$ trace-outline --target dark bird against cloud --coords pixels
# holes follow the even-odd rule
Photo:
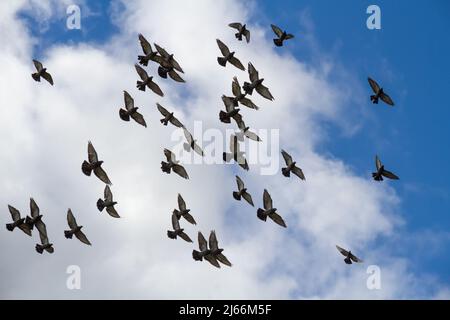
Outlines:
[[[192,215],[188,212],[190,212],[190,209],[188,209],[184,200],[180,194],[178,194],[178,199],[177,197],[178,205],[178,210],[174,209],[173,212],[177,218],[178,220],[182,217],[191,224],[196,225],[196,222]]]
[[[216,38],[216,41],[221,52],[223,56],[224,57],[218,57],[217,60],[220,65],[224,67],[225,67],[227,62],[228,62],[233,65],[237,68],[242,70],[245,71],[245,67],[242,64],[239,59],[234,56],[236,52],[230,52],[229,48],[220,40]]]
[[[103,182],[108,185],[112,184],[106,173],[102,168],[101,165],[102,165],[104,161],[100,161],[99,162],[97,153],[94,147],[90,141],[88,143],[88,161],[83,161],[82,166],[82,171],[85,175],[90,176],[92,171],[93,171],[96,176]]]
[[[67,214],[67,220],[70,230],[66,230],[65,229],[64,234],[67,239],[72,239],[73,235],[83,243],[89,245],[91,245],[90,241],[88,240],[86,236],[81,230],[84,226],[78,226],[78,225],[74,216],[70,208],[69,207]]]
[[[244,152],[240,151],[238,139],[236,135],[231,135],[230,138],[230,149],[231,153],[229,153],[223,152],[223,160],[228,163],[232,159],[238,163],[243,169],[248,171],[249,167],[247,161],[244,156]]]
[[[305,177],[303,172],[302,169],[297,166],[296,167],[296,162],[293,161],[292,158],[286,151],[282,150],[281,152],[287,166],[288,167],[282,168],[282,174],[286,177],[290,177],[291,172],[300,178],[300,179],[305,180]]]
[[[215,231],[214,230],[210,232],[209,242],[209,246],[211,253],[211,255],[224,265],[231,267],[232,265],[231,263],[223,253],[222,253],[224,249],[220,248],[219,248],[217,239]]]
[[[241,41],[243,36],[246,38],[246,42],[249,43],[250,41],[250,31],[247,29],[245,24],[242,24],[237,22],[235,23],[230,23],[228,26],[237,30],[239,31],[236,34],[235,32],[235,37],[240,41]]]
[[[167,126],[169,122],[176,127],[181,128],[183,127],[183,124],[175,117],[173,112],[170,112],[161,105],[158,103],[156,103],[157,107],[157,108],[164,118],[159,121],[165,126]]]
[[[145,91],[147,87],[155,93],[160,96],[164,96],[164,95],[162,91],[158,85],[153,81],[153,76],[149,77],[146,71],[141,67],[137,64],[135,64],[135,68],[138,74],[142,81],[137,81],[137,88],[142,91]]]
[[[234,96],[232,99],[235,106],[237,107],[239,103],[249,108],[257,110],[260,108],[254,104],[249,98],[246,98],[247,93],[242,93],[240,85],[238,81],[237,77],[233,77],[232,88],[232,92]]]
[[[160,55],[162,59],[161,63],[160,61],[162,67],[168,66],[172,67],[176,70],[182,73],[184,73],[183,69],[181,67],[177,61],[175,59],[173,54],[169,54],[165,49],[156,44],[153,44]]]
[[[38,206],[33,198],[30,198],[30,216],[26,216],[25,222],[28,226],[30,230],[33,230],[34,226],[35,226],[37,230],[41,233],[44,232],[44,226],[45,226],[42,220],[43,215],[40,214],[40,210]]]
[[[249,76],[251,83],[247,82],[244,82],[243,88],[246,93],[250,95],[252,95],[253,90],[255,89],[260,95],[269,100],[274,100],[274,98],[267,87],[265,87],[262,83],[264,80],[264,78],[259,79],[259,75],[258,72],[250,62],[248,64],[248,70]]]
[[[42,254],[44,250],[51,254],[52,253],[54,252],[53,244],[49,242],[48,236],[47,233],[46,226],[43,222],[39,230],[39,234],[41,242],[41,244],[36,244],[35,248],[38,253]]]
[[[44,68],[41,62],[37,61],[38,60],[33,60],[34,65],[37,71],[37,72],[32,74],[32,77],[35,81],[40,82],[40,78],[42,77],[52,85],[54,84],[53,81],[52,76],[47,72],[47,68]]]
[[[177,239],[178,236],[187,242],[193,242],[190,238],[184,231],[184,229],[180,228],[179,220],[177,217],[175,213],[173,213],[171,218],[172,222],[173,231],[169,230],[167,232],[168,237],[171,239]]]
[[[261,141],[260,137],[255,133],[250,131],[249,127],[245,125],[245,122],[241,119],[238,123],[238,128],[241,130],[235,135],[237,136],[239,141],[243,141],[244,139],[244,137],[246,137],[251,140],[259,142],[260,141]]]
[[[375,181],[383,181],[383,176],[390,179],[397,180],[400,178],[393,173],[385,169],[378,156],[377,155],[375,159],[377,172],[372,173],[372,177],[373,177]]]
[[[12,232],[16,227],[23,231],[23,232],[29,236],[31,236],[31,230],[27,224],[25,222],[25,218],[21,218],[20,212],[15,208],[9,205],[8,204],[8,208],[12,218],[13,222],[11,223],[6,224],[6,226],[7,230]]]
[[[239,114],[240,109],[235,107],[234,103],[232,98],[223,95],[221,98],[225,107],[225,111],[221,110],[219,113],[219,117],[220,121],[227,124],[231,122],[231,119],[234,119],[238,124],[240,120],[241,121],[242,121],[242,117],[240,113]]]
[[[351,253],[351,251],[348,251],[336,245],[337,250],[344,256],[346,257],[344,260],[346,264],[352,264],[352,261],[356,263],[362,263],[363,261]]]
[[[139,124],[145,127],[147,127],[146,123],[144,119],[143,115],[136,111],[140,108],[134,106],[134,100],[127,91],[124,91],[124,97],[125,109],[121,108],[120,107],[119,114],[121,119],[125,121],[129,121],[130,117],[134,120]]]
[[[295,37],[291,34],[289,34],[285,31],[282,31],[280,28],[275,25],[271,24],[271,27],[274,33],[276,34],[277,38],[273,39],[274,44],[279,47],[281,47],[282,46],[284,41],[290,39],[294,38]]]
[[[150,44],[142,34],[139,34],[139,39],[144,55],[139,55],[138,58],[140,64],[144,66],[147,66],[149,61],[153,61],[159,63],[160,63],[162,59],[161,58],[156,51],[153,51]]]
[[[113,195],[109,186],[107,185],[106,184],[104,191],[104,199],[98,199],[97,203],[97,207],[100,212],[102,212],[106,207],[106,212],[112,217],[117,218],[121,218],[114,207],[117,203],[117,202],[113,200]]]
[[[186,141],[187,142],[183,143],[183,147],[186,152],[190,152],[192,150],[196,153],[200,155],[200,156],[204,156],[204,152],[193,137],[191,133],[184,127],[183,126],[183,130]]]
[[[263,200],[264,210],[260,208],[257,211],[257,217],[263,221],[266,221],[267,217],[271,219],[276,223],[281,226],[286,228],[287,227],[284,221],[281,216],[276,213],[277,209],[273,207],[272,199],[270,195],[266,189],[264,189],[263,198]]]
[[[369,77],[368,81],[372,89],[375,94],[370,96],[371,101],[375,104],[378,104],[379,99],[380,99],[390,106],[394,106],[394,103],[390,96],[385,93],[382,87],[381,89],[377,82]]]
[[[211,254],[211,250],[209,249],[208,248],[208,244],[201,232],[198,232],[198,236],[199,250],[201,251],[193,250],[192,255],[194,260],[199,261],[203,261],[203,258],[209,262],[209,263],[218,268],[220,268],[220,266],[215,256]]]
[[[244,183],[242,180],[239,176],[236,176],[236,180],[238,188],[238,192],[234,191],[233,194],[234,199],[240,201],[242,196],[251,206],[254,206],[251,195],[247,192],[247,187],[246,189]]]
[[[182,165],[179,164],[179,161],[176,160],[175,156],[170,150],[166,149],[164,149],[164,153],[166,157],[167,161],[167,162],[162,161],[161,163],[161,167],[162,171],[168,174],[170,174],[172,170],[180,176],[184,178],[185,179],[189,179],[189,177],[185,169]]]

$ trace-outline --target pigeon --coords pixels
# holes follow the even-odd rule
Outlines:
[[[218,268],[220,268],[220,266],[215,256],[211,254],[211,250],[209,249],[208,248],[208,244],[201,232],[198,232],[198,236],[199,250],[201,251],[193,250],[192,255],[194,260],[198,261],[202,261],[204,259],[203,258],[209,262],[209,263]]]
[[[43,78],[52,85],[54,84],[53,81],[52,76],[47,72],[47,68],[44,68],[41,62],[37,61],[38,60],[33,60],[34,65],[37,71],[37,72],[32,74],[32,77],[35,81],[40,82],[40,78],[42,77]]]
[[[51,254],[52,253],[54,252],[53,244],[49,242],[49,240],[47,234],[46,226],[43,222],[40,230],[39,228],[39,234],[41,242],[41,244],[36,244],[35,248],[38,253],[42,254],[44,250]]]
[[[161,66],[163,67],[168,66],[172,67],[176,70],[182,73],[184,73],[183,69],[180,66],[178,62],[174,59],[174,55],[172,54],[168,54],[168,52],[157,44],[153,44],[160,55],[162,59],[161,60]]]
[[[252,95],[253,90],[255,89],[260,95],[269,100],[274,100],[274,98],[267,87],[265,87],[262,83],[264,79],[263,78],[259,78],[258,72],[250,62],[249,62],[248,66],[248,70],[249,76],[251,83],[247,82],[244,82],[243,88],[246,93],[250,95]]]
[[[257,141],[257,142],[261,141],[261,140],[257,134],[253,132],[250,131],[248,126],[246,126],[244,121],[242,119],[238,122],[238,126],[240,130],[240,131],[237,135],[239,141],[243,141],[244,139],[244,137],[246,137],[251,140]]]
[[[234,191],[233,194],[234,199],[240,201],[242,196],[251,206],[254,206],[251,195],[247,192],[247,187],[246,189],[244,183],[240,177],[236,175],[236,180],[238,188],[238,191]]]
[[[102,165],[104,161],[99,161],[98,158],[97,153],[92,144],[90,140],[88,143],[88,161],[83,161],[82,166],[82,171],[85,175],[90,176],[92,171],[93,171],[96,176],[103,182],[108,185],[112,184],[106,173],[102,168],[101,165]]]
[[[112,217],[116,218],[120,218],[119,214],[117,212],[114,207],[117,203],[116,201],[113,201],[113,196],[109,186],[107,185],[106,184],[104,191],[104,200],[100,199],[98,199],[97,203],[97,207],[100,212],[102,212],[104,208],[106,208],[106,212]]]
[[[147,87],[153,91],[155,93],[160,96],[164,96],[163,92],[162,91],[158,85],[152,80],[153,76],[149,77],[146,71],[141,67],[137,64],[135,64],[135,68],[142,81],[137,81],[137,88],[142,91],[145,91]]]
[[[65,229],[64,234],[67,239],[72,239],[73,235],[83,243],[89,245],[91,245],[90,241],[88,240],[86,236],[81,230],[83,228],[82,226],[78,226],[75,218],[70,208],[69,207],[67,214],[67,221],[70,228],[70,230],[66,230]]]
[[[40,214],[40,210],[38,206],[33,198],[30,198],[30,215],[32,216],[28,216],[25,218],[25,222],[28,226],[30,230],[34,230],[33,229],[35,225],[36,227],[40,233],[44,232],[44,226],[45,226],[42,220],[43,215]]]
[[[161,57],[159,56],[157,51],[153,51],[150,44],[142,34],[139,34],[139,40],[143,51],[145,55],[139,55],[138,58],[140,64],[147,67],[149,60],[159,63],[161,62]]]
[[[171,79],[177,82],[185,82],[185,81],[175,70],[172,66],[167,64],[166,62],[162,61],[162,66],[161,64],[158,68],[158,75],[163,78],[166,79],[167,79],[167,75],[169,75]]]
[[[228,62],[233,65],[237,68],[242,70],[245,71],[245,68],[240,61],[240,60],[235,57],[235,52],[230,52],[229,48],[220,40],[216,38],[216,41],[221,52],[223,56],[224,57],[218,57],[217,60],[220,65],[224,67],[225,67],[227,62]]]
[[[186,152],[190,152],[192,150],[201,156],[204,156],[204,152],[193,137],[191,133],[185,128],[183,127],[184,134],[187,141],[183,145],[183,147]]]
[[[225,265],[230,267],[232,266],[231,262],[227,259],[225,255],[222,253],[224,249],[218,247],[218,243],[216,235],[214,230],[210,232],[209,242],[209,246],[211,253],[212,256],[220,262]]]
[[[273,208],[272,199],[270,195],[266,189],[264,189],[263,198],[264,209],[259,208],[257,211],[257,217],[263,221],[266,221],[267,217],[271,218],[274,222],[281,226],[286,228],[287,226],[281,216],[276,213],[277,208]]]
[[[158,111],[165,117],[159,121],[165,126],[167,126],[169,122],[175,126],[175,127],[182,128],[183,126],[183,124],[175,117],[173,112],[170,112],[158,103],[156,103]]]
[[[239,30],[237,31],[239,32],[235,33],[235,37],[240,41],[242,40],[242,36],[244,36],[246,38],[246,42],[249,43],[250,41],[250,31],[246,29],[246,25],[245,24],[243,25],[240,23],[230,23],[228,26],[232,28]]]
[[[187,242],[193,242],[190,238],[184,231],[184,229],[180,228],[179,221],[179,220],[174,212],[172,215],[172,224],[174,231],[167,230],[167,234],[170,239],[177,239],[178,236]]]
[[[363,261],[351,253],[351,251],[348,251],[336,245],[337,250],[344,256],[346,257],[344,260],[346,264],[352,264],[352,261],[356,263],[362,263]]]
[[[372,177],[373,177],[375,181],[383,181],[383,176],[387,178],[395,180],[399,180],[399,177],[397,176],[393,173],[387,170],[385,170],[384,166],[381,162],[378,156],[376,156],[376,166],[377,172],[372,173]]]
[[[139,124],[145,127],[147,127],[146,123],[143,116],[138,111],[137,113],[138,107],[134,107],[134,100],[127,91],[124,91],[124,96],[125,108],[126,109],[120,108],[119,113],[121,119],[125,121],[129,121],[130,117],[134,120]]]
[[[238,102],[239,103],[249,108],[257,110],[260,108],[254,104],[249,98],[246,98],[247,93],[242,93],[240,85],[238,81],[237,77],[233,77],[232,88],[233,96],[234,94],[233,102],[235,106],[238,106]]]
[[[179,221],[181,217],[183,217],[190,223],[194,225],[196,225],[196,222],[192,215],[189,213],[190,211],[191,210],[186,208],[186,204],[184,200],[180,194],[178,194],[178,199],[177,197],[178,205],[178,210],[174,209],[173,212],[173,213],[177,218]]]
[[[230,140],[230,149],[231,153],[229,153],[223,152],[223,161],[228,162],[232,159],[238,163],[243,169],[248,171],[249,167],[247,161],[244,156],[244,152],[239,151],[239,144],[238,139],[236,135],[231,135]]]
[[[380,99],[390,106],[394,106],[394,103],[392,99],[385,93],[382,87],[381,89],[377,82],[372,79],[369,76],[368,81],[372,89],[375,94],[370,96],[371,101],[375,104],[378,104],[379,99]]]
[[[287,166],[288,167],[282,168],[282,174],[286,177],[290,177],[291,172],[297,176],[302,180],[306,180],[303,172],[302,169],[296,166],[296,162],[292,160],[292,158],[286,151],[282,150],[281,152]]]
[[[226,123],[230,123],[232,118],[233,119],[238,123],[240,122],[238,121],[242,121],[242,117],[240,113],[239,114],[240,109],[235,107],[232,98],[222,95],[222,100],[225,106],[226,111],[222,111],[222,109],[219,113],[219,118],[221,122]]]
[[[13,222],[11,223],[6,224],[7,231],[8,230],[12,232],[16,227],[23,231],[23,232],[29,236],[31,236],[31,230],[27,224],[25,222],[25,218],[21,218],[20,213],[17,209],[9,205],[8,204],[8,208],[10,213],[13,220]]]
[[[286,33],[286,31],[283,31],[278,27],[272,24],[271,23],[271,28],[278,38],[273,39],[274,44],[279,47],[281,47],[283,44],[284,40],[286,40],[294,38],[295,37],[291,34]]]
[[[166,157],[167,161],[167,162],[162,161],[161,163],[161,167],[162,171],[168,173],[166,174],[170,174],[172,170],[180,176],[186,179],[190,179],[184,167],[183,166],[178,164],[179,163],[176,159],[174,154],[169,150],[168,149],[164,149],[164,153]]]

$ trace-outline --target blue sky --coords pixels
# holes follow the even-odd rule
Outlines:
[[[450,110],[446,95],[450,87],[450,43],[447,39],[450,28],[450,3],[446,1],[333,1],[318,0],[314,1],[257,1],[258,6],[250,22],[263,25],[273,23],[295,34],[295,39],[286,43],[285,50],[289,50],[298,60],[313,64],[319,59],[330,59],[358,82],[355,92],[356,97],[347,108],[352,115],[362,116],[351,118],[361,124],[357,133],[349,134],[339,126],[329,124],[327,137],[319,147],[321,153],[341,159],[351,167],[354,172],[369,179],[374,166],[374,157],[377,153],[386,165],[400,176],[401,180],[396,182],[387,181],[397,192],[401,199],[400,210],[405,223],[400,229],[398,254],[413,259],[416,273],[426,272],[437,275],[444,284],[450,284],[450,244],[448,234],[450,227],[450,150],[448,146]],[[39,26],[30,18],[24,15],[34,35],[42,40],[36,48],[36,55],[40,56],[45,48],[56,43],[72,43],[83,42],[104,43],[120,30],[110,20],[110,1],[88,1],[92,14],[83,19],[83,31],[69,31],[64,28],[55,28],[59,24],[65,24],[65,17],[53,20],[44,34],[39,34]],[[383,104],[372,105],[369,100],[370,89],[366,81],[369,75],[377,80],[397,103],[393,109]],[[376,4],[381,7],[382,21],[382,30],[367,30],[366,25],[366,7],[371,4]],[[444,235],[441,243],[429,242],[429,250],[424,230],[437,235]],[[303,33],[308,33],[310,42],[304,39]],[[312,38],[316,48],[310,48]],[[415,240],[426,242],[419,245]],[[377,239],[381,244],[385,239]]]

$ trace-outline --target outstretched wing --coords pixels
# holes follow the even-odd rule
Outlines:
[[[35,218],[35,217],[39,216],[40,210],[38,206],[33,198],[30,198],[30,209],[31,217]]]
[[[174,70],[170,70],[168,73],[169,75],[174,81],[179,82],[185,82],[185,80]]]
[[[258,93],[265,98],[272,101],[274,98],[267,87],[262,84],[260,84],[255,88]]]
[[[75,236],[83,243],[89,245],[91,245],[90,241],[88,240],[86,236],[82,231],[79,231],[75,233]]]
[[[271,27],[274,33],[280,38],[282,36],[283,32],[279,27],[273,24],[271,24]]]
[[[218,268],[220,268],[220,266],[218,262],[214,256],[210,254],[209,254],[204,257],[205,259],[206,260],[214,266]]]
[[[260,108],[252,102],[249,98],[244,98],[246,97],[239,99],[239,103],[240,103],[245,106],[252,109],[258,110]]]
[[[282,150],[281,152],[287,166],[289,166],[292,162],[292,158],[286,151]]]
[[[380,97],[382,101],[383,101],[387,104],[391,106],[394,106],[394,102],[393,101],[390,97],[390,96],[385,93],[383,93]]]
[[[211,232],[209,238],[209,246],[211,251],[214,251],[218,249],[218,243],[216,235],[214,230],[212,231]]]
[[[67,220],[68,224],[71,229],[72,230],[78,227],[77,223],[75,217],[74,217],[72,212],[71,209],[68,209],[67,216]]]
[[[43,68],[43,67],[42,63],[37,60],[33,60],[33,63],[37,71],[40,72]]]
[[[156,103],[157,107],[157,108],[161,114],[165,117],[170,114],[167,109],[166,109],[161,105],[158,103]]]
[[[246,192],[242,194],[242,196],[251,206],[255,206],[254,205],[251,195],[247,192]]]
[[[38,229],[41,242],[43,245],[48,244],[48,239],[46,227],[45,223],[41,222],[43,221],[38,221],[35,226],[36,226],[37,230]]]
[[[142,81],[146,81],[148,79],[148,75],[146,71],[140,66],[137,64],[135,64],[135,68],[138,74]]]
[[[98,156],[96,151],[91,141],[88,141],[88,159],[90,163],[93,163],[98,162]]]
[[[106,210],[108,214],[112,217],[116,218],[120,218],[120,215],[119,215],[114,207],[115,206],[108,206],[110,207],[106,207]]]
[[[187,209],[186,206],[186,204],[182,196],[180,195],[182,194],[178,194],[178,198],[177,199],[178,203],[178,207],[180,211],[183,211]]]
[[[200,252],[201,250],[202,252],[207,250],[208,248],[207,249],[208,244],[207,246],[207,242],[206,240],[201,232],[198,232],[198,239]]]
[[[179,237],[186,241],[187,242],[193,242],[189,236],[184,232],[181,232],[179,235]]]
[[[294,38],[294,35],[292,34],[287,34],[285,38],[286,40]]]
[[[239,69],[245,71],[245,68],[239,59],[235,57],[233,57],[229,60],[229,64],[230,63]]]
[[[360,259],[354,255],[352,254],[350,254],[350,258],[353,262],[358,263],[362,263],[363,261],[364,260]]]
[[[145,127],[147,127],[146,122],[142,114],[136,111],[137,112],[135,112],[131,114],[131,118],[137,122],[139,124]]]
[[[382,173],[382,175],[390,179],[397,180],[399,180],[399,177],[393,173],[387,170],[383,170]]]
[[[182,165],[175,164],[172,169],[173,169],[174,172],[185,179],[189,179],[189,177],[185,169]]]
[[[164,58],[169,58],[169,55],[167,51],[166,50],[155,43],[154,44],[154,45],[159,54]]]
[[[52,85],[54,85],[54,84],[51,74],[47,72],[43,72],[42,75],[42,77]]]
[[[248,139],[256,141],[261,141],[261,140],[257,134],[248,130],[247,129],[244,133],[244,134]]]
[[[168,162],[175,162],[176,160],[174,153],[173,153],[169,150],[168,149],[164,149],[164,154]]]
[[[20,219],[21,218],[20,216],[20,212],[15,208],[9,205],[8,204],[8,208],[12,218],[14,222]]]
[[[173,229],[176,231],[180,229],[179,221],[176,214],[174,213],[173,213],[171,218],[172,224]]]
[[[251,62],[249,62],[248,65],[248,69],[249,77],[252,83],[258,80],[259,79],[259,75],[257,70],[255,68]]]
[[[244,35],[248,44],[250,41],[250,32],[249,30],[245,30],[244,33]]]
[[[196,225],[196,222],[192,215],[188,213],[186,213],[182,216],[186,219],[185,220],[194,225]]]
[[[380,88],[377,82],[369,77],[368,76],[368,81],[374,93],[377,94],[379,92]]]
[[[282,217],[278,214],[274,212],[274,213],[269,214],[269,218],[270,218],[277,224],[281,226],[286,228],[287,226]]]
[[[170,123],[176,127],[181,128],[183,128],[183,124],[175,117],[173,116],[170,120],[169,119]]]
[[[264,209],[267,210],[272,209],[273,207],[272,199],[270,195],[266,189],[264,189],[263,197],[263,201]]]
[[[228,56],[226,55],[230,54],[229,48],[220,40],[218,39],[216,39],[216,41],[221,52],[223,56]]]
[[[376,160],[375,158],[376,162],[376,169],[379,170],[380,170],[380,169],[382,165],[382,164],[378,156],[376,154]]]
[[[108,185],[110,185],[112,184],[108,176],[105,171],[100,167],[98,167],[94,169],[94,174],[103,182]]]
[[[147,84],[148,88],[152,90],[153,92],[162,97],[164,96],[164,94],[159,86],[153,81],[152,81]]]
[[[128,110],[132,109],[134,106],[134,100],[131,96],[127,91],[124,91],[124,98],[125,108]]]
[[[292,169],[292,172],[296,175],[302,180],[306,180],[306,179],[302,170],[302,169],[296,166]]]
[[[240,96],[242,93],[240,85],[238,81],[237,77],[233,77],[232,88],[232,92],[235,97]]]
[[[239,30],[242,28],[242,24],[237,22],[236,23],[232,23],[228,24],[229,27]]]
[[[230,267],[232,266],[231,262],[226,258],[226,256],[221,253],[217,255],[216,254],[216,259],[225,265],[229,266]]]
[[[147,55],[151,53],[152,53],[152,49],[150,44],[142,34],[139,34],[139,40],[144,53]]]
[[[236,180],[239,192],[240,191],[245,187],[244,183],[240,177],[236,175]]]
[[[105,201],[110,202],[114,201],[113,200],[113,195],[109,186],[110,185],[106,185],[104,191],[104,195]]]
[[[346,257],[348,255],[348,251],[342,248],[337,245],[336,246],[337,250],[344,256]]]

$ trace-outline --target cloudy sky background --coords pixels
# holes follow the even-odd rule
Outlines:
[[[17,1],[0,4],[0,58],[1,150],[1,223],[9,222],[8,203],[27,215],[30,197],[34,197],[41,209],[56,253],[39,255],[34,250],[37,234],[32,239],[19,232],[1,231],[0,298],[163,298],[297,299],[302,298],[449,298],[449,178],[446,121],[449,111],[443,110],[448,78],[437,79],[436,65],[448,70],[449,62],[443,60],[450,48],[431,39],[427,31],[448,32],[448,4],[442,1],[423,9],[382,2],[382,31],[369,31],[365,26],[367,4],[351,2],[342,8],[324,1],[316,3],[289,1],[277,8],[267,2],[209,1]],[[259,148],[269,148],[273,161],[278,161],[280,147],[290,152],[303,168],[308,181],[276,175],[260,175],[262,165],[252,165],[248,173],[233,165],[186,165],[191,180],[161,173],[162,149],[175,147],[172,128],[161,126],[155,102],[174,110],[178,118],[192,131],[196,121],[202,121],[202,129],[231,129],[218,121],[222,94],[231,94],[231,77],[237,76],[241,84],[249,78],[245,71],[217,65],[216,37],[225,42],[245,65],[251,60],[276,99],[272,103],[254,93],[253,99],[261,110],[243,109],[244,120],[256,130],[279,130],[280,141],[270,146],[266,138]],[[140,33],[174,53],[185,72],[186,85],[155,77],[165,94],[164,98],[135,89],[137,76],[133,66],[141,52],[136,34]],[[182,194],[199,225],[181,224],[195,241],[198,230],[207,236],[213,228],[233,267],[217,269],[206,263],[193,262],[191,252],[198,245],[168,239],[166,234],[178,193]],[[79,168],[86,155],[87,141],[91,139],[112,181],[112,188],[122,219],[115,220],[97,211],[95,204],[105,187],[97,178],[84,176]],[[289,228],[285,229],[256,219],[256,208],[261,206],[263,189],[267,188]],[[148,129],[119,120],[118,110],[123,104],[123,90],[130,92],[148,122]],[[379,80],[397,103],[394,109],[370,104],[367,74]],[[66,213],[69,206],[94,246],[88,247],[75,240],[65,240]],[[376,183],[370,179],[376,153],[402,180]],[[55,87],[31,80],[32,58],[39,58],[54,76]],[[236,173],[244,179],[257,207],[232,199]],[[274,48],[270,23],[278,24],[296,35],[284,48]],[[78,2],[82,15],[82,30],[66,30],[66,7]],[[252,33],[251,43],[238,42],[227,24],[234,21],[246,21]],[[68,290],[66,269],[70,264],[81,267],[82,290]],[[335,243],[348,248],[365,260],[365,264],[346,266],[335,248]],[[367,290],[368,265],[381,267],[382,290]],[[414,26],[408,21],[420,11],[427,25]],[[412,42],[411,27],[419,39]],[[156,75],[153,64],[146,70]],[[220,146],[229,142],[224,134]],[[245,146],[256,149],[256,142]]]

